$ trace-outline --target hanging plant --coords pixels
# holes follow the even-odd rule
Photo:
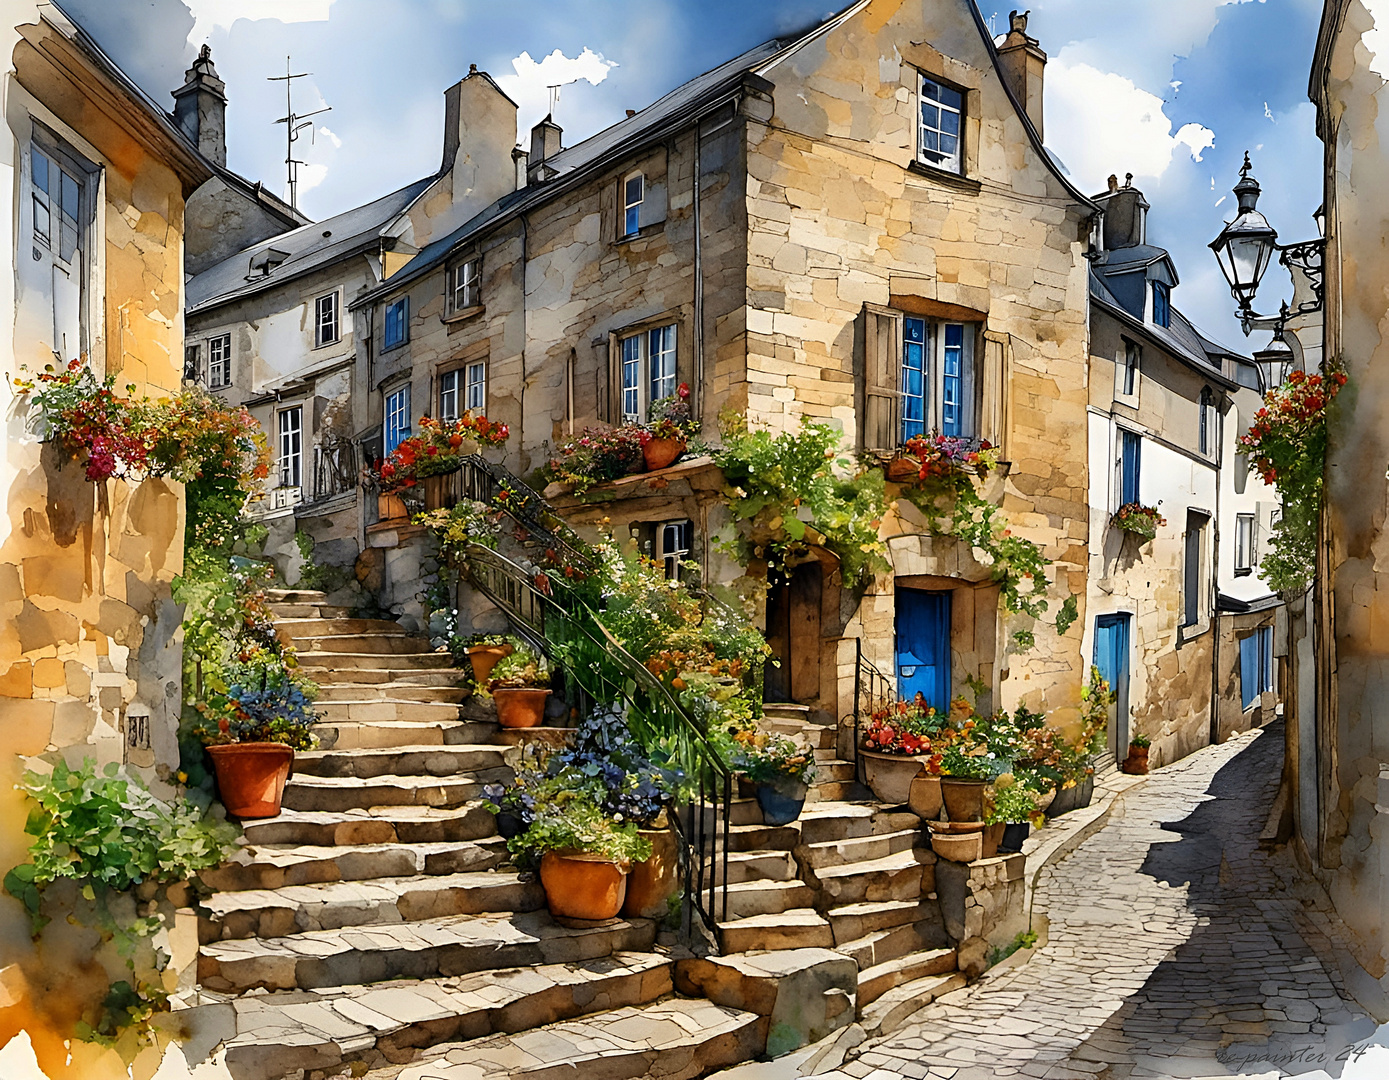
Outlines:
[[[1137,503],[1128,503],[1119,507],[1111,517],[1111,524],[1118,529],[1138,536],[1145,542],[1155,538],[1157,529],[1165,525],[1166,520],[1155,507],[1147,507]]]

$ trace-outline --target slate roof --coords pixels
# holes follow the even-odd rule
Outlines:
[[[429,176],[364,205],[326,219],[279,234],[230,256],[191,278],[186,287],[187,313],[191,315],[226,302],[248,296],[304,275],[361,250],[375,249],[383,231],[436,177]],[[272,249],[286,256],[271,273],[246,280],[253,273],[250,265]]]
[[[1105,250],[1103,260],[1095,267],[1102,275],[1111,272],[1128,272],[1165,260],[1172,271],[1175,283],[1177,274],[1169,252],[1164,248],[1145,244]]]

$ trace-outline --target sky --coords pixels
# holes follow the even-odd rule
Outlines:
[[[199,47],[206,42],[228,91],[228,165],[284,193],[284,84],[267,80],[287,70],[312,73],[294,83],[296,113],[329,107],[300,138],[300,207],[316,220],[351,208],[435,171],[441,154],[443,91],[476,63],[519,102],[522,134],[549,110],[551,84],[562,84],[554,113],[569,146],[698,74],[769,38],[801,30],[842,5],[841,0],[59,0],[146,91],[166,109]],[[1180,279],[1173,302],[1212,337],[1242,351],[1260,348],[1267,335],[1245,339],[1233,315],[1234,304],[1207,245],[1233,213],[1232,187],[1246,149],[1265,192],[1260,205],[1286,243],[1315,236],[1312,214],[1320,202],[1321,151],[1306,89],[1321,0],[1034,0],[1028,29],[1048,55],[1044,98],[1046,143],[1082,192],[1099,193],[1110,175],[1131,173],[1151,205],[1148,239],[1172,251]],[[1272,267],[1255,306],[1269,312],[1291,291],[1285,271]],[[984,18],[1001,33],[1007,29],[1008,9],[978,0]]]

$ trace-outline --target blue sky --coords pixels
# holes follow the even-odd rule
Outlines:
[[[314,73],[296,84],[296,110],[331,105],[296,154],[310,164],[301,174],[300,204],[312,217],[326,217],[431,173],[439,164],[444,89],[475,64],[494,75],[520,103],[523,132],[547,111],[547,84],[576,78],[561,89],[556,115],[570,145],[698,73],[770,37],[800,29],[841,5],[841,0],[205,0],[60,0],[142,86],[165,107],[201,43],[208,42],[228,90],[229,166],[280,191],[284,183],[283,84],[268,82],[292,55],[294,70]],[[1205,331],[1234,347],[1258,348],[1264,337],[1242,338],[1226,288],[1207,246],[1233,207],[1230,189],[1247,148],[1266,192],[1261,204],[1285,242],[1314,236],[1311,214],[1320,201],[1320,149],[1306,87],[1321,0],[1035,0],[1028,29],[1049,55],[1045,101],[1047,142],[1083,191],[1099,192],[1109,174],[1132,172],[1152,206],[1148,238],[1173,250],[1182,281],[1173,298]],[[1259,297],[1260,309],[1274,309],[1287,277],[1274,267]],[[983,17],[1006,30],[1008,9],[980,0]]]

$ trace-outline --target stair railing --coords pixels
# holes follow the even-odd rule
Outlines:
[[[475,587],[506,614],[520,634],[548,656],[583,656],[584,662],[564,665],[565,679],[572,680],[580,708],[586,712],[604,705],[621,704],[627,717],[657,736],[672,736],[679,765],[689,784],[689,793],[673,815],[679,841],[681,867],[686,885],[682,915],[682,932],[687,940],[693,940],[695,914],[717,940],[718,922],[727,920],[728,854],[732,775],[708,739],[706,728],[673,697],[664,683],[627,652],[601,623],[596,612],[576,600],[571,610],[553,592],[540,589],[533,574],[490,548],[470,544],[466,562],[466,574]]]
[[[895,706],[901,699],[896,686],[896,681],[883,673],[863,655],[861,638],[855,638],[856,658],[854,680],[854,704],[852,719],[854,733],[853,752],[857,780],[861,783],[866,783],[862,756],[859,751],[862,744],[862,726],[876,712]]]
[[[445,506],[449,507],[467,498],[504,511],[571,565],[591,571],[596,569],[593,557],[586,545],[545,499],[503,466],[492,463],[477,455],[463,457],[461,469],[449,474],[445,489]]]

